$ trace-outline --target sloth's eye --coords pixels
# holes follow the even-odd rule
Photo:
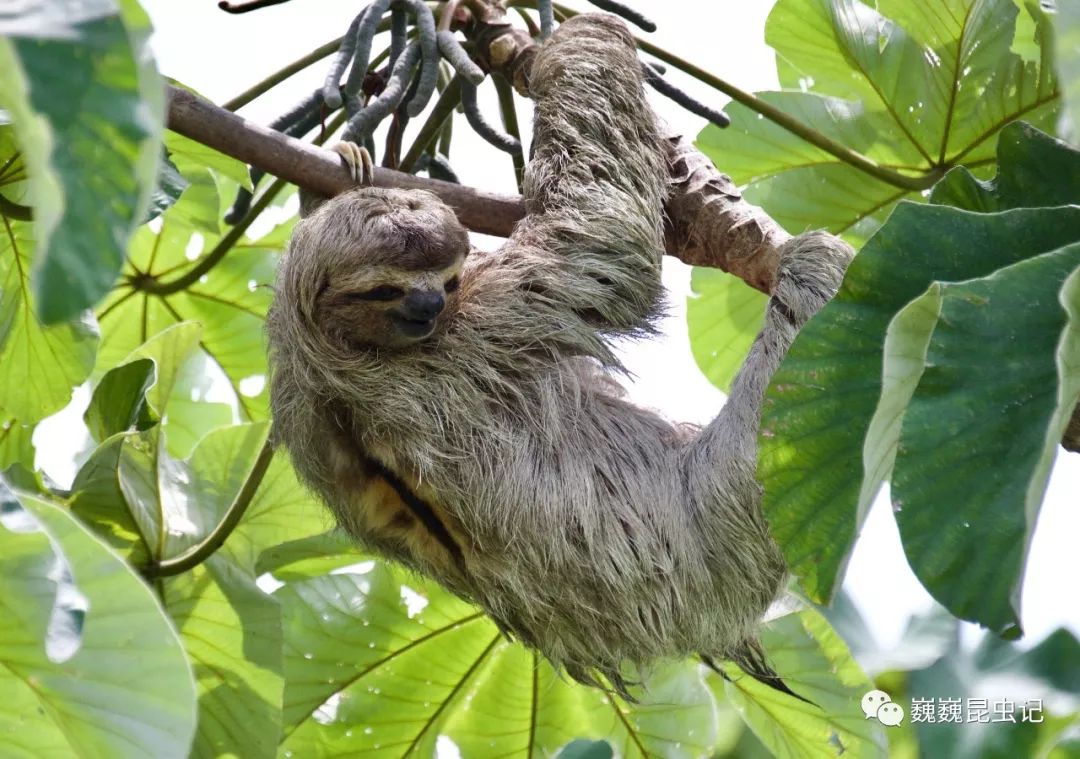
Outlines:
[[[404,296],[404,291],[398,287],[387,285],[383,285],[363,292],[350,293],[348,297],[352,300],[367,301],[389,301],[398,299]]]
[[[459,276],[455,275],[449,280],[445,283],[444,288],[445,293],[451,293],[457,290],[459,286],[460,282]]]

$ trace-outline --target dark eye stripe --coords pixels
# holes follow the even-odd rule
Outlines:
[[[456,275],[445,283],[444,289],[446,293],[450,293],[455,291],[458,289],[460,282],[459,276]]]
[[[403,297],[404,291],[399,287],[384,285],[362,292],[349,293],[348,296],[350,300],[371,301],[388,301],[397,299]]]

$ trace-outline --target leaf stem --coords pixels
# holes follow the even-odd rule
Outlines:
[[[340,47],[341,37],[324,44],[265,78],[222,105],[225,110],[235,111],[244,106],[282,82],[308,66],[333,54]]]
[[[461,99],[461,75],[455,75],[444,89],[426,121],[417,135],[409,150],[400,163],[400,171],[411,173],[420,157],[429,146],[441,134],[444,122],[449,118]]]
[[[164,296],[172,295],[194,285],[205,275],[216,266],[242,237],[254,221],[270,204],[286,184],[285,180],[277,179],[262,193],[242,219],[232,226],[209,253],[179,277],[168,282],[162,282],[150,275],[137,276],[131,279],[131,283],[134,288],[149,294]]]
[[[200,542],[177,556],[162,560],[143,568],[141,573],[148,578],[157,578],[177,575],[190,570],[209,559],[224,543],[240,522],[251,503],[268,469],[273,457],[272,433],[269,433],[248,476],[236,497],[216,527]]]
[[[31,208],[10,200],[0,193],[0,215],[14,220],[25,221],[31,221],[33,217],[33,212]]]
[[[496,87],[503,124],[507,133],[517,140],[518,144],[517,150],[511,154],[518,191],[523,193],[525,162],[512,86],[502,74],[496,74],[491,77]]]

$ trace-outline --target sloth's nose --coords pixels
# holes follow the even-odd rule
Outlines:
[[[440,292],[432,290],[412,290],[405,297],[402,304],[402,309],[406,317],[419,321],[429,321],[435,318],[443,309],[445,305],[444,295]]]

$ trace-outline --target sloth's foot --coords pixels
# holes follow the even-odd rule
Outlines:
[[[340,155],[353,181],[362,186],[370,186],[374,179],[374,165],[370,154],[366,148],[350,141],[343,141],[334,145],[332,149]]]

